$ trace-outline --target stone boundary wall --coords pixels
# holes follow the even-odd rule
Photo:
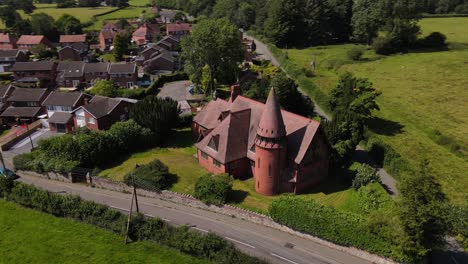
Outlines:
[[[72,177],[71,173],[62,173],[64,174],[52,172],[43,173],[39,173],[31,171],[23,171],[19,170],[15,172],[20,175],[24,173],[28,175],[34,176],[42,178],[48,179],[65,182],[72,183],[76,182],[76,180]]]
[[[258,213],[233,206],[227,204],[223,206],[207,205],[199,200],[188,194],[182,194],[170,191],[164,190],[160,192],[154,192],[141,189],[137,189],[138,196],[141,196],[169,201],[193,207],[239,218],[247,221],[266,226],[292,234],[315,242],[322,245],[356,256],[374,263],[383,264],[394,264],[398,262],[382,257],[357,248],[341,246],[311,235],[299,232],[276,222],[268,216]],[[118,182],[103,178],[87,176],[87,183],[93,187],[122,192],[131,193],[133,188],[121,182]]]

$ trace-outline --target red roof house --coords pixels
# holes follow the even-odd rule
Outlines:
[[[16,49],[16,45],[17,39],[11,35],[7,33],[0,33],[0,50],[7,50]]]
[[[135,44],[139,45],[143,45],[149,42],[153,42],[156,36],[160,33],[159,26],[156,24],[150,24],[144,23],[133,32],[132,36],[132,40]]]
[[[174,23],[172,24],[166,24],[166,35],[175,37],[180,38],[191,33],[192,29],[192,25],[187,23]]]
[[[88,50],[88,45],[85,33],[80,35],[61,35],[59,40],[61,48],[62,47],[66,47],[68,46],[82,53]]]
[[[226,101],[218,99],[209,103],[194,119],[193,126],[194,132],[202,139],[196,144],[199,164],[212,173],[227,173],[237,178],[245,178],[252,175],[255,179],[255,188],[257,192],[266,195],[275,195],[283,192],[304,193],[328,175],[330,149],[323,132],[321,131],[319,122],[281,109],[273,87],[270,92],[266,104],[241,96],[237,96],[239,87],[232,86],[231,99]]]
[[[42,35],[23,35],[18,39],[17,44],[18,49],[23,50],[28,50],[28,51],[32,48],[38,45],[42,44],[49,48],[53,48],[53,44],[46,38]]]

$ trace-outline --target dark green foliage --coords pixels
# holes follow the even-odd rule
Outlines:
[[[31,20],[32,32],[36,35],[43,35],[47,37],[50,41],[55,42],[53,41],[58,41],[59,37],[59,33],[55,24],[55,21],[53,17],[45,13],[36,13],[31,16]]]
[[[379,37],[375,38],[372,44],[372,48],[374,49],[377,54],[384,55],[388,55],[394,52],[394,49],[392,45],[391,41],[392,40],[387,37]]]
[[[444,237],[449,233],[450,225],[445,198],[440,185],[436,181],[430,170],[428,162],[423,162],[420,166],[419,171],[415,173],[402,178],[399,185],[400,197],[398,204],[398,214],[406,235],[405,239],[402,243],[403,250],[409,255],[418,260],[422,260],[429,251],[445,243]]]
[[[380,213],[384,210],[390,211],[390,206],[393,205],[393,201],[391,197],[382,189],[375,189],[372,185],[368,185],[358,189],[359,202],[359,206],[361,211],[367,213],[373,213],[377,211]]]
[[[80,21],[80,20],[73,16],[67,14],[63,14],[60,18],[57,19],[56,24],[57,29],[63,34],[73,35],[76,34],[83,34],[82,25]]]
[[[309,116],[313,115],[313,106],[311,101],[307,101],[303,95],[299,92],[297,83],[292,79],[286,76],[283,72],[278,72],[271,81],[270,86],[275,88],[276,90],[277,97],[282,108],[288,111],[304,116]]]
[[[352,182],[352,187],[357,190],[361,187],[368,185],[370,183],[375,182],[379,182],[380,180],[379,176],[378,176],[375,168],[369,165],[365,164],[359,164],[359,166],[357,167],[355,176]]]
[[[194,195],[197,199],[199,199],[208,204],[222,205],[226,203],[229,194],[232,190],[232,181],[231,177],[227,174],[221,174],[215,175],[211,174],[207,174],[197,179],[195,186]]]
[[[216,263],[230,263],[235,264],[242,263],[246,264],[255,263],[264,263],[264,262],[243,253],[236,249],[233,244],[214,234],[210,233],[205,235],[191,230],[187,226],[174,227],[157,218],[146,218],[142,215],[138,214],[131,219],[129,236],[133,241],[144,240],[152,241],[158,244],[174,248],[193,256],[206,259]],[[8,193],[7,199],[26,207],[52,214],[58,217],[65,217],[70,218],[108,230],[118,234],[123,235],[125,231],[127,216],[118,211],[97,203],[90,201],[83,200],[78,196],[66,195],[62,195],[51,193],[23,183],[5,184],[0,177],[0,198],[3,194]]]
[[[460,206],[451,204],[447,204],[448,208],[447,207],[448,215],[448,219],[451,227],[450,234],[456,238],[456,239],[465,250],[465,252],[468,248],[468,206]]]
[[[118,93],[118,88],[115,83],[111,80],[98,80],[94,85],[92,89],[88,90],[88,93],[95,95],[110,97],[116,97]]]
[[[356,48],[351,48],[351,49],[347,51],[347,54],[348,58],[354,61],[359,61],[361,58],[364,52],[362,48],[354,47]]]
[[[439,32],[432,32],[432,33],[422,39],[419,40],[419,46],[424,48],[435,49],[443,49],[447,47],[446,39],[445,35]]]
[[[114,36],[113,43],[114,49],[113,47],[113,52],[115,59],[119,61],[122,60],[124,55],[128,54],[130,43],[130,38],[128,34],[124,33],[119,33]]]
[[[14,186],[14,181],[12,178],[0,177],[0,198],[7,198],[9,194]]]
[[[180,109],[177,102],[170,98],[160,98],[154,95],[150,95],[137,103],[132,109],[130,113],[130,117],[143,127],[150,129],[154,134],[156,142],[162,142],[178,124]]]
[[[160,190],[168,189],[173,182],[176,176],[170,173],[168,168],[165,164],[158,160],[154,160],[148,164],[145,164],[138,167],[124,177],[124,181],[127,185],[132,186],[134,185],[138,188],[144,189],[152,191],[162,191]]]
[[[76,5],[76,1],[74,0],[62,0],[64,1],[57,2],[57,8],[68,8],[75,7]]]
[[[40,173],[52,171],[57,172],[68,172],[76,166],[91,168],[102,165],[115,160],[128,153],[149,147],[154,146],[153,136],[150,130],[139,126],[133,119],[125,122],[119,122],[115,124],[107,131],[99,131],[79,130],[73,135],[64,135],[47,139],[41,140],[37,148],[33,152],[19,155],[14,158],[15,169],[32,170]]]
[[[320,205],[313,200],[306,200],[291,196],[286,196],[273,200],[269,210],[269,214],[274,220],[297,230],[305,232],[335,243],[346,246],[353,246],[379,255],[393,258],[400,261],[402,257],[397,241],[387,239],[379,233],[379,229],[372,233],[368,228],[365,219],[358,215],[342,212],[330,207]]]

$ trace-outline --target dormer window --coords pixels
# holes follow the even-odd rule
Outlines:
[[[215,151],[218,151],[219,141],[219,135],[214,135],[210,140],[208,144],[208,148],[209,147]]]

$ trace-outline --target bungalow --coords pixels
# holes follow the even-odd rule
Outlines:
[[[62,61],[58,63],[57,69],[57,73],[56,82],[59,87],[77,87],[80,83],[84,83],[85,79],[84,78],[84,71],[85,63],[81,61]]]
[[[11,66],[17,62],[24,62],[28,61],[29,56],[24,51],[16,50],[1,50],[0,48],[0,72],[8,72],[11,68]]]
[[[53,86],[54,84],[56,73],[57,64],[52,61],[39,61],[35,62],[16,62],[13,66],[11,70],[14,74],[15,83],[22,86],[33,87],[37,87],[37,83],[39,83],[39,87],[44,87]]]
[[[153,42],[160,32],[159,26],[156,24],[152,24],[144,23],[133,32],[132,37],[132,42],[136,44],[137,45],[143,45],[150,42]]]
[[[93,86],[96,81],[101,80],[108,80],[109,76],[108,71],[110,63],[104,62],[102,63],[86,63],[84,67],[84,80],[86,84],[88,87]]]
[[[54,91],[45,99],[42,105],[47,108],[47,113],[50,130],[63,133],[68,133],[74,131],[74,124],[72,112],[77,108],[87,103],[92,96],[77,92],[62,92]]]
[[[176,23],[172,24],[167,24],[166,27],[166,35],[175,37],[179,39],[191,33],[192,29],[192,25],[187,23]]]
[[[131,88],[137,83],[138,77],[138,72],[137,67],[135,63],[111,63],[108,70],[110,78],[110,80],[112,80],[120,87],[124,87]]]
[[[144,65],[145,72],[157,72],[155,71],[173,72],[175,69],[175,59],[173,55],[169,52],[165,50],[160,51],[162,52],[157,52],[152,55],[150,59],[146,60],[143,65]]]
[[[73,111],[75,127],[86,127],[91,130],[108,130],[115,122],[124,121],[128,119],[129,111],[135,102],[136,101],[122,98],[111,98],[99,96],[95,96],[86,104],[79,107]]]
[[[73,48],[81,53],[87,52],[89,48],[89,46],[86,39],[86,35],[84,34],[80,34],[82,35],[61,35],[60,38],[60,46],[62,47],[66,47],[68,46]]]
[[[18,49],[22,50],[26,50],[29,51],[34,47],[41,44],[44,45],[49,48],[54,48],[53,44],[46,38],[42,35],[23,35],[18,39],[17,44]]]
[[[7,50],[16,49],[17,47],[16,45],[17,39],[11,35],[7,33],[0,33],[0,50]]]
[[[42,103],[48,94],[48,89],[42,88],[15,88],[11,93],[11,94],[7,100],[7,104],[10,106],[0,115],[7,123],[16,123],[19,121],[29,123],[35,121],[37,117],[45,113]]]

